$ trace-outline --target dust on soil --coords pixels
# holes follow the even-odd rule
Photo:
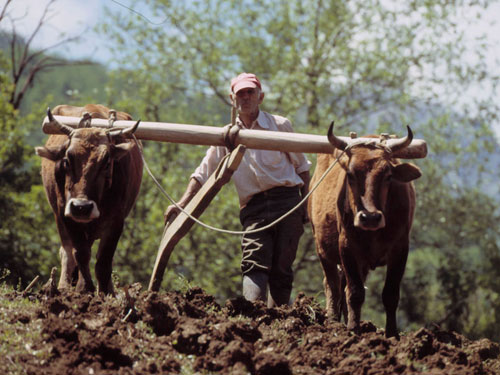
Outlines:
[[[280,375],[295,374],[364,374],[368,375],[395,374],[500,374],[500,345],[486,339],[472,341],[456,333],[424,328],[401,336],[400,340],[386,338],[382,330],[365,321],[359,336],[349,332],[343,324],[327,320],[323,309],[309,297],[300,294],[292,306],[268,309],[263,303],[250,303],[241,298],[230,299],[222,307],[201,289],[194,288],[185,292],[153,292],[141,291],[140,285],[136,284],[118,291],[116,298],[67,292],[50,296],[40,292],[30,297],[41,301],[40,307],[32,314],[20,313],[15,319],[24,323],[37,319],[42,321],[43,339],[32,344],[33,349],[49,350],[50,356],[42,361],[31,355],[23,359],[26,374],[236,374]]]

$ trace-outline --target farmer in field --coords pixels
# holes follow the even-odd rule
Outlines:
[[[275,151],[247,149],[241,163],[232,177],[239,196],[240,208],[240,220],[245,231],[265,226],[295,207],[308,192],[310,163],[302,153],[291,153]],[[267,230],[242,236],[242,255],[241,268],[243,275],[243,295],[248,301],[266,300],[267,289],[269,285],[268,307],[289,303],[293,280],[292,264],[295,258],[299,239],[303,232],[303,223],[308,221],[305,204],[280,222]],[[261,111],[259,107],[265,97],[260,81],[254,74],[243,73],[232,79],[230,96],[238,111],[236,125],[242,128],[269,131],[293,132],[291,122],[286,118]],[[201,163],[191,176],[187,189],[178,203],[183,209],[198,191],[215,169],[220,161],[229,151],[226,147],[211,146]],[[168,221],[179,213],[179,209],[172,205],[165,211],[165,220]]]

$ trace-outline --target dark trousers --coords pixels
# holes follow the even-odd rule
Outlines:
[[[267,281],[269,285],[270,299],[274,300],[275,304],[288,304],[292,288],[293,278],[292,264],[295,259],[299,240],[304,231],[302,210],[299,208],[286,218],[267,230],[253,234],[247,234],[242,237],[242,249],[243,255],[241,265],[243,275],[251,277],[255,275],[257,279],[262,280],[263,275],[267,276]],[[299,187],[278,187],[255,195],[245,207],[240,211],[240,220],[245,230],[255,229],[267,225],[283,215],[299,203],[300,199]]]

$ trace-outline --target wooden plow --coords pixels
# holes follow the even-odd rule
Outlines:
[[[332,153],[334,148],[328,140],[327,136],[295,133],[240,129],[232,139],[235,149],[222,160],[217,169],[185,208],[186,212],[196,218],[201,215],[224,184],[228,182],[242,160],[246,148],[273,150],[287,152],[318,153]],[[138,139],[155,141],[212,146],[226,146],[227,127],[206,126],[158,122],[141,122],[134,134]],[[165,226],[149,285],[149,290],[158,291],[160,287],[169,258],[175,246],[188,231],[195,222],[182,212],[177,217]],[[410,159],[426,157],[427,151],[426,141],[414,138],[407,148],[405,157]],[[77,117],[54,116],[59,122],[74,128],[78,127],[81,119]],[[46,117],[43,122],[42,129],[46,134],[60,134],[59,130]],[[91,126],[109,129],[110,125],[108,119],[91,119]],[[126,129],[134,125],[136,121],[115,121],[112,129]],[[389,147],[397,140],[384,133],[379,140]],[[353,134],[349,137],[337,137],[346,141],[357,137]],[[367,140],[373,142],[373,139],[358,138],[360,141]]]

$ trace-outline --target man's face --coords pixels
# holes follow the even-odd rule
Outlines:
[[[259,106],[262,102],[264,97],[264,93],[257,88],[243,88],[237,92],[234,96],[236,101],[236,106],[240,114],[252,114],[259,111]]]

